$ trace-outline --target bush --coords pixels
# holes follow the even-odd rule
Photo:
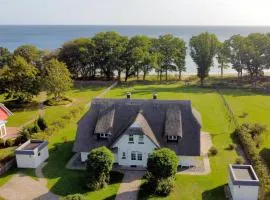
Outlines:
[[[149,155],[147,163],[147,170],[153,177],[154,178],[167,178],[175,175],[177,171],[178,163],[179,161],[177,156],[174,151],[171,150],[167,148],[163,148],[153,152],[153,153]]]
[[[60,97],[56,99],[56,98],[47,99],[44,103],[44,105],[51,106],[66,105],[72,102],[72,100],[66,97]]]
[[[209,149],[209,153],[207,153],[211,156],[217,155],[218,153],[218,149],[216,147],[212,147]]]
[[[236,145],[234,144],[229,144],[228,149],[228,150],[232,150],[236,149]]]
[[[169,195],[172,190],[174,186],[174,178],[170,177],[169,178],[163,179],[159,179],[156,186],[155,190],[155,194],[162,196],[166,196]]]
[[[5,146],[5,142],[1,137],[0,139],[0,148],[4,148]]]
[[[73,194],[69,195],[65,197],[62,198],[62,200],[86,200],[86,198],[81,194]]]
[[[5,147],[11,147],[15,145],[15,140],[13,139],[9,139],[11,138],[7,139],[5,143]]]
[[[38,123],[34,123],[33,125],[28,128],[29,133],[32,134],[40,132],[40,129],[38,125],[36,124]]]
[[[91,190],[95,190],[100,189],[106,186],[110,179],[110,171],[112,170],[113,160],[114,162],[114,157],[111,151],[107,148],[103,146],[104,147],[99,147],[92,150],[88,156],[87,165],[87,170],[89,173],[89,182],[87,183],[87,187]]]
[[[43,131],[47,128],[48,128],[47,124],[44,118],[40,116],[39,117],[37,121],[37,124],[42,131]]]
[[[235,161],[235,164],[244,164],[245,162],[243,158],[241,157],[237,157]]]

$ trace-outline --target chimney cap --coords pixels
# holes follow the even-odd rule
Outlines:
[[[153,99],[157,99],[158,94],[155,92],[153,94]]]
[[[128,100],[129,99],[131,98],[131,92],[127,92],[126,96]]]

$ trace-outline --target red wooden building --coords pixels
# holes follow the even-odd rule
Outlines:
[[[4,106],[4,104],[0,103],[0,138],[4,137],[7,133],[6,129],[6,125],[5,125],[7,121],[8,117],[12,115],[12,113],[9,109]]]

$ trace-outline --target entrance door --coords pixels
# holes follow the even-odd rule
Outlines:
[[[130,161],[131,165],[143,165],[143,156],[142,152],[136,151],[132,151],[131,154]]]

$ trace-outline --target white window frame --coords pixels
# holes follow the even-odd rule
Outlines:
[[[138,140],[139,145],[140,144],[144,144],[144,135],[139,135]]]
[[[122,152],[122,159],[126,159],[126,152]]]
[[[137,151],[132,151],[131,154],[131,160],[133,161],[137,160],[138,161],[142,161],[143,157],[142,153]]]
[[[133,134],[129,134],[128,143],[134,143],[134,135]]]

